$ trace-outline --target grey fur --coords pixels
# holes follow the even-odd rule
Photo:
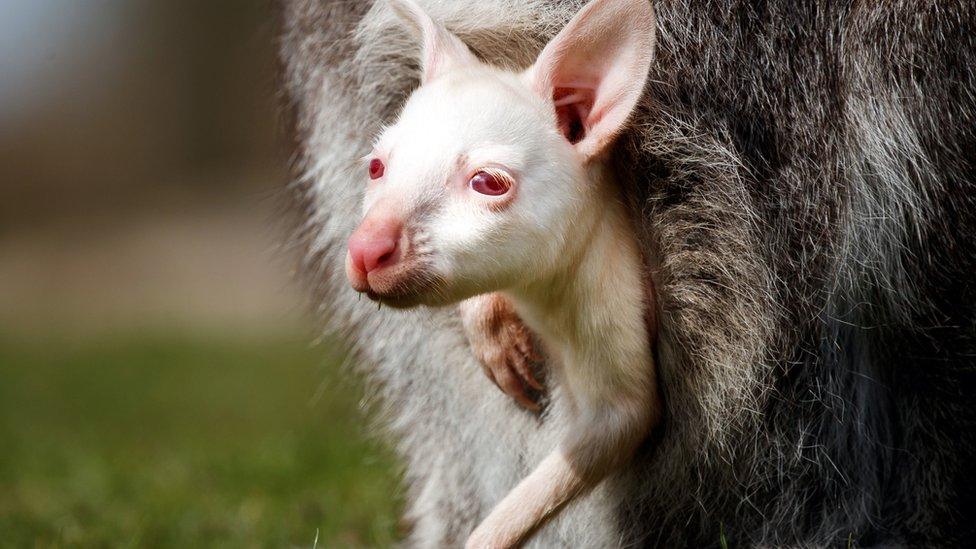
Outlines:
[[[976,384],[976,287],[969,282],[976,265],[976,5],[959,1],[760,2],[675,0],[655,3],[659,23],[658,54],[642,109],[616,150],[621,178],[638,217],[658,298],[659,358],[667,410],[665,424],[628,469],[570,508],[533,540],[534,546],[715,546],[721,528],[734,545],[808,547],[854,545],[963,546],[976,539],[974,468],[976,409],[969,403]],[[327,325],[352,341],[362,368],[385,407],[384,423],[405,461],[412,546],[458,545],[490,508],[557,440],[566,412],[556,403],[541,422],[520,411],[485,379],[468,351],[453,310],[382,311],[347,290],[341,266],[345,240],[357,220],[362,177],[352,169],[382,124],[390,121],[417,80],[416,47],[380,4],[334,0],[281,0],[283,88],[298,146],[296,200],[303,222],[297,238],[306,251],[305,271]],[[425,0],[431,12],[491,62],[523,67],[578,8],[581,2],[550,0]]]

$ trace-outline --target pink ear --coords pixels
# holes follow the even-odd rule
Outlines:
[[[477,59],[460,39],[440,24],[436,22],[413,0],[387,0],[395,12],[405,21],[411,24],[422,40],[421,50],[422,83],[429,82],[447,70],[468,64],[477,63]]]
[[[591,0],[544,49],[528,74],[533,89],[545,99],[553,102],[562,133],[589,160],[603,152],[621,130],[642,94],[654,51],[656,28],[654,12],[648,0]]]

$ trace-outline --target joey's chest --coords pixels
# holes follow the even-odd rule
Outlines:
[[[537,337],[552,366],[559,370],[577,363],[583,354],[575,320],[560,311],[545,310],[540,308],[522,305],[515,303],[516,311],[525,323]]]

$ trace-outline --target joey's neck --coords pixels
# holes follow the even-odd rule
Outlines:
[[[617,302],[623,285],[629,285],[628,292],[640,284],[640,271],[642,267],[633,226],[620,196],[619,188],[605,167],[598,167],[590,169],[590,175],[601,180],[586,182],[595,190],[576,218],[566,249],[552,270],[530,280],[508,292],[523,316],[538,331],[549,332],[555,337],[575,339],[579,332],[590,331],[587,322],[601,305]]]

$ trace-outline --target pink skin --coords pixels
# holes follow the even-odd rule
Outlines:
[[[398,219],[391,217],[376,218],[368,217],[351,236],[348,242],[348,249],[352,270],[354,286],[368,286],[368,275],[373,272],[395,264],[399,261],[402,249],[399,243],[402,231],[402,224]]]

